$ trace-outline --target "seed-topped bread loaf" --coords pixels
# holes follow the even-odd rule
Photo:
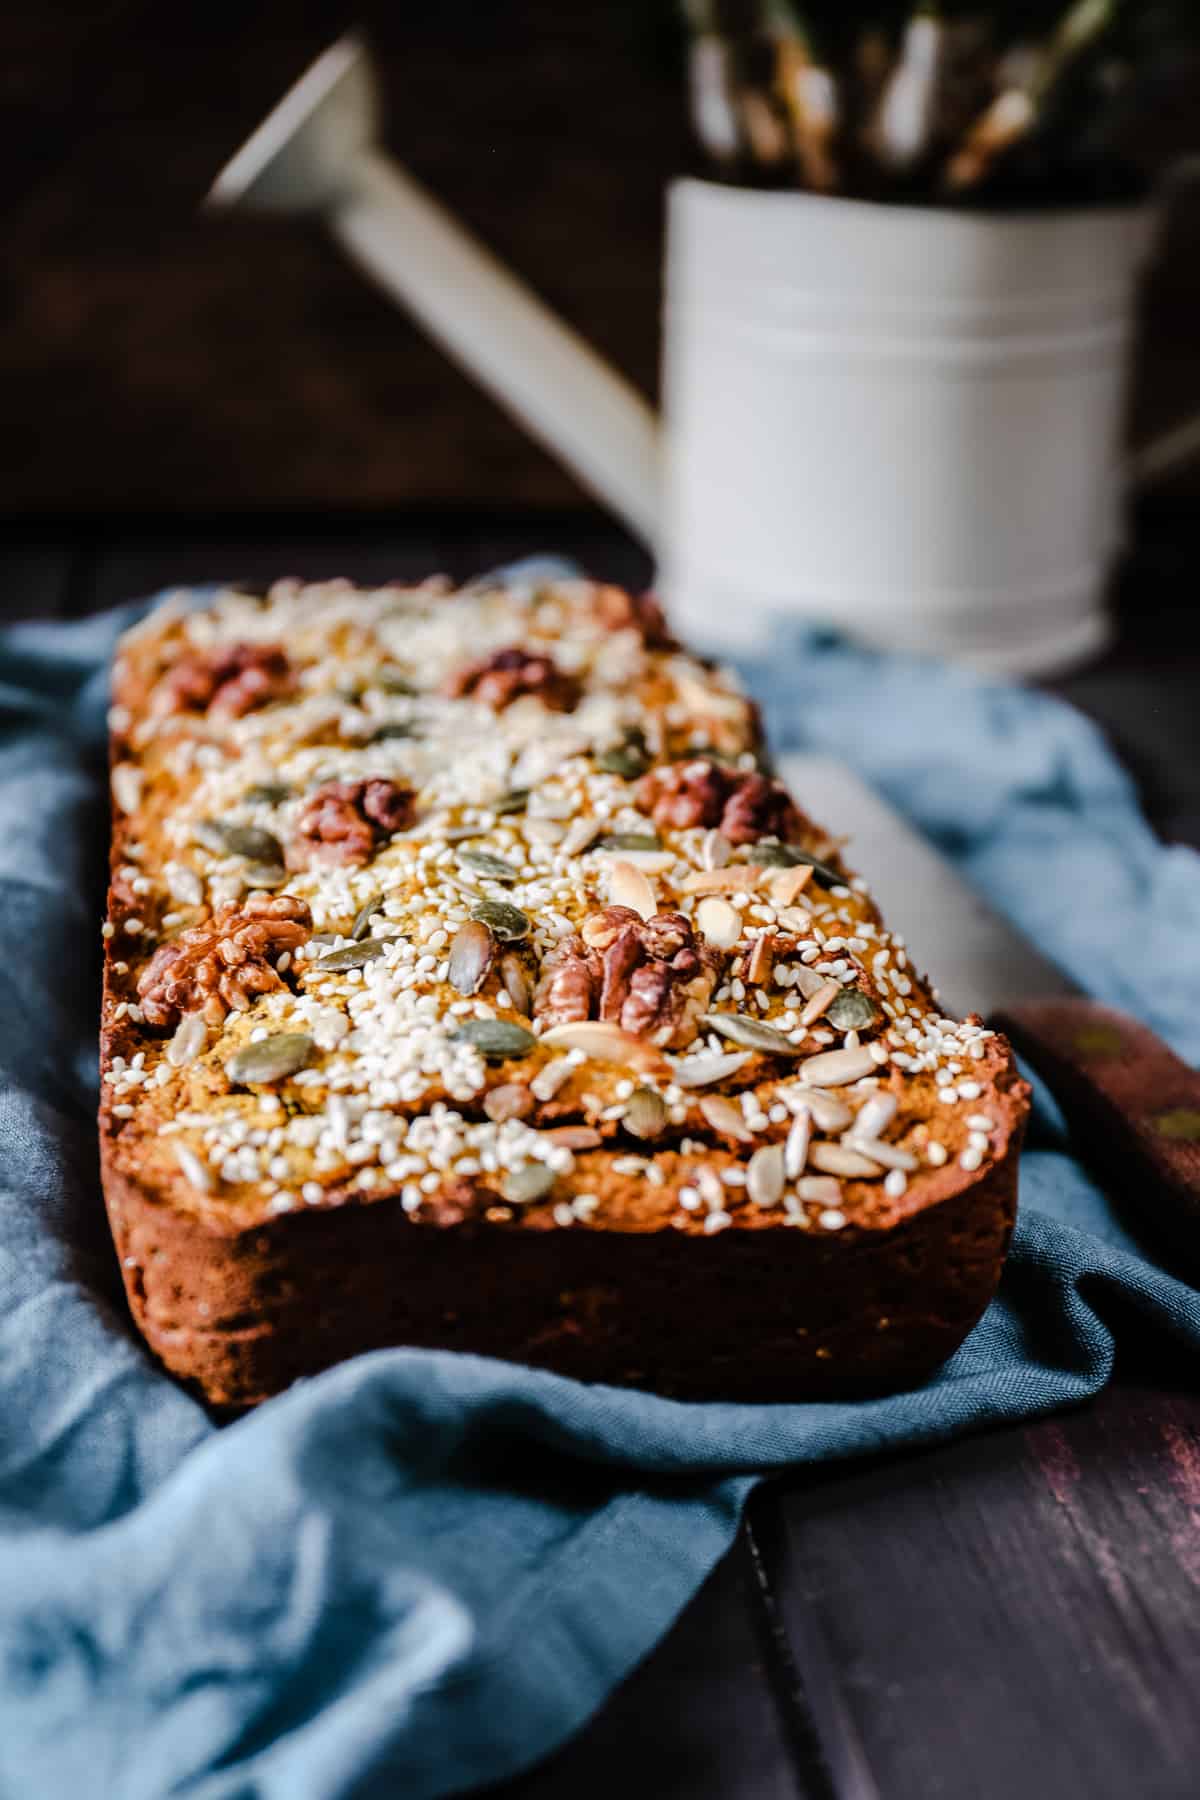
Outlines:
[[[732,678],[680,650],[653,601],[594,583],[356,588],[280,581],[264,598],[229,590],[200,610],[181,594],[125,636],[114,668],[112,876],[106,934],[101,1127],[106,1200],[134,1318],[163,1362],[222,1406],[252,1403],[341,1358],[382,1345],[443,1345],[689,1397],[776,1399],[879,1389],[920,1380],[955,1348],[992,1295],[1010,1233],[1027,1096],[1004,1041],[977,1022],[946,1019],[832,837],[769,772],[753,706]]]

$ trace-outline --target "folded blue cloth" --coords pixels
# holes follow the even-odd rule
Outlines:
[[[339,1367],[223,1430],[154,1365],[127,1324],[97,1184],[94,1137],[97,937],[104,843],[104,664],[127,613],[67,627],[17,627],[0,638],[0,1453],[0,1792],[3,1796],[309,1800],[449,1794],[512,1773],[545,1754],[579,1726],[664,1631],[732,1540],[745,1496],[760,1472],[939,1439],[1086,1399],[1109,1377],[1117,1324],[1200,1349],[1200,1297],[1136,1245],[1074,1159],[1051,1106],[1039,1110],[1023,1166],[1021,1217],[999,1298],[958,1354],[921,1390],[869,1403],[786,1407],[686,1406],[467,1357],[398,1350]],[[1091,992],[1132,1009],[1192,1058],[1200,1057],[1200,1007],[1180,976],[1182,947],[1200,942],[1200,859],[1156,844],[1097,732],[1073,711],[1037,695],[912,659],[882,658],[801,629],[769,664],[748,670],[777,744],[834,751],[866,773]]]

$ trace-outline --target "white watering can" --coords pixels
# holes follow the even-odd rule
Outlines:
[[[819,616],[884,647],[945,652],[998,672],[1041,673],[1093,654],[1107,638],[1104,584],[1119,538],[1122,417],[1135,281],[1151,241],[1152,213],[1145,207],[994,217],[680,181],[670,191],[664,344],[665,432],[644,399],[443,210],[380,146],[378,89],[364,44],[350,35],[326,52],[269,116],[216,180],[209,204],[319,213],[341,246],[659,557],[658,585],[684,635],[713,650],[762,647],[780,614]],[[1138,456],[1134,476],[1155,477],[1200,448],[1200,421],[1193,421]]]

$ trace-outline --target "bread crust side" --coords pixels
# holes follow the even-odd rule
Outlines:
[[[580,1380],[639,1386],[688,1400],[799,1401],[875,1393],[918,1385],[951,1355],[977,1322],[995,1292],[1015,1220],[1022,1117],[1001,1156],[956,1192],[885,1231],[849,1229],[833,1238],[778,1228],[700,1238],[674,1232],[530,1232],[471,1220],[449,1228],[412,1222],[395,1196],[273,1219],[230,1235],[152,1193],[102,1155],[104,1191],[130,1306],[139,1329],[165,1365],[217,1407],[248,1407],[354,1354],[396,1346],[465,1350],[543,1367]]]

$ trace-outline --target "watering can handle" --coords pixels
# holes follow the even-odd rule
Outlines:
[[[335,237],[372,278],[408,308],[434,338],[617,514],[637,537],[653,547],[659,535],[659,434],[655,414],[645,399],[452,217],[380,147],[378,92],[365,46],[353,33],[339,40],[307,71],[222,172],[209,197],[210,206],[246,205],[270,210],[318,212]]]

